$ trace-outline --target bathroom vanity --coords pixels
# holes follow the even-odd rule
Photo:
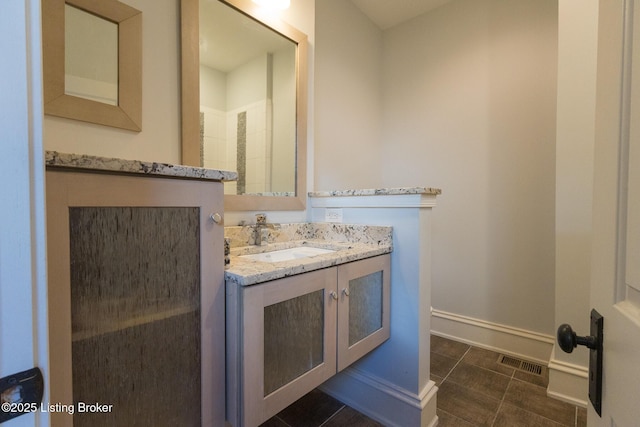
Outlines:
[[[224,356],[224,266],[222,214],[222,181],[235,179],[235,173],[197,168],[50,152],[46,155],[48,281],[49,285],[50,401],[68,405],[82,402],[114,405],[109,413],[52,413],[52,426],[76,426],[150,425],[159,426],[192,425],[213,426],[224,425]]]
[[[390,272],[391,228],[320,224],[288,224],[271,234],[296,234],[303,239],[232,249],[231,263],[226,273],[227,327],[227,418],[234,427],[253,427],[259,425],[387,340],[390,332]],[[299,229],[293,232],[281,229]]]

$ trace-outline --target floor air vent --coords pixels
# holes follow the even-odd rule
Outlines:
[[[504,355],[500,355],[498,359],[498,363],[512,368],[532,374],[537,375],[542,375],[542,366],[538,364],[522,360],[509,356]]]

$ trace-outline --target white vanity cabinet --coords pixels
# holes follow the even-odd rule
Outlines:
[[[241,286],[232,282],[227,283],[227,419],[235,427],[256,427],[388,339],[390,330],[390,255],[386,254],[251,286]]]
[[[225,414],[224,287],[223,225],[215,222],[223,212],[223,183],[214,180],[184,179],[98,172],[79,172],[49,167],[46,173],[50,359],[50,402],[79,406],[80,402],[112,405],[108,413],[53,412],[51,426],[100,426],[132,425],[216,427],[224,425]]]

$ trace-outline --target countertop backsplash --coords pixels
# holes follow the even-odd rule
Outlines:
[[[330,223],[291,223],[289,224],[269,224],[264,228],[268,244],[281,243],[304,240],[323,240],[342,243],[360,243],[378,245],[392,245],[392,227]],[[225,238],[229,238],[232,250],[235,248],[255,245],[255,225],[243,225],[241,226],[226,226],[224,232]]]

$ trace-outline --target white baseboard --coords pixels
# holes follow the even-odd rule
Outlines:
[[[549,384],[547,390],[547,395],[581,407],[587,407],[588,403],[588,367],[569,363],[559,360],[555,358],[555,347],[549,365]]]
[[[383,424],[390,427],[435,427],[438,423],[436,412],[436,395],[438,389],[433,381],[429,381],[419,394],[414,394],[372,374],[351,367],[344,370],[324,383],[320,389],[358,411]]]
[[[432,308],[431,330],[433,334],[490,350],[541,363],[546,366],[549,362],[551,353],[555,340],[553,336],[525,330],[443,311]]]

